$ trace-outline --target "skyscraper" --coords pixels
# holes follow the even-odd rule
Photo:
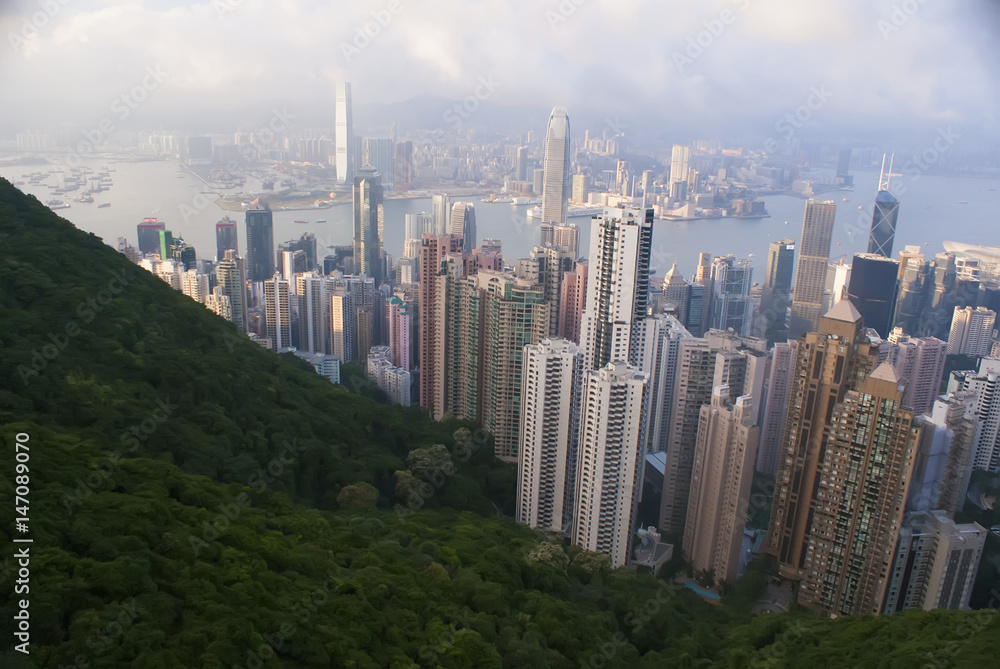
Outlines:
[[[930,412],[938,395],[944,372],[947,353],[947,344],[941,340],[932,337],[920,338],[904,335],[899,328],[895,328],[888,336],[889,347],[888,358],[893,365],[900,380],[906,387],[903,399],[904,405],[913,409],[916,415]]]
[[[386,280],[385,263],[383,252],[384,218],[383,194],[381,178],[376,169],[362,166],[354,180],[353,197],[354,227],[354,260],[355,274],[364,274],[374,279],[377,288]]]
[[[849,300],[843,300],[822,317],[817,331],[808,333],[799,341],[789,397],[786,425],[780,451],[767,545],[767,551],[778,558],[779,574],[784,578],[800,581],[813,531],[811,522],[816,504],[816,487],[819,483],[818,473],[824,465],[822,455],[825,451],[823,433],[834,406],[842,400],[849,389],[856,387],[857,379],[867,374],[877,360],[865,335],[861,315]]]
[[[299,334],[298,339],[298,350],[316,354],[328,354],[330,347],[329,342],[331,330],[330,321],[330,302],[326,278],[313,272],[295,275],[295,300],[297,304]]]
[[[264,282],[265,320],[266,333],[273,350],[278,351],[292,346],[291,326],[290,286],[289,281],[275,277]]]
[[[764,325],[764,337],[771,343],[786,341],[788,337],[787,312],[791,304],[791,288],[794,269],[795,243],[791,238],[770,243],[760,307]]]
[[[447,296],[447,275],[442,272],[445,259],[448,255],[461,253],[461,239],[457,237],[423,235],[420,259],[419,349],[420,385],[419,399],[421,407],[431,410],[432,417],[439,421],[445,413],[445,368]]]
[[[571,342],[561,339],[546,340],[524,347],[521,399],[521,420],[522,426],[518,457],[517,521],[539,529],[562,533],[569,528],[572,518],[576,479],[580,402],[583,367],[582,351]]]
[[[815,332],[823,309],[823,294],[826,280],[836,207],[833,201],[821,201],[810,199],[806,204],[803,222],[802,236],[799,248],[799,257],[792,302],[792,309],[789,327],[789,338],[797,339],[807,332]]]
[[[949,390],[973,392],[976,397],[976,414],[981,424],[981,429],[978,435],[972,467],[988,471],[996,471],[1000,466],[1000,361],[986,357],[980,363],[978,372],[958,374],[949,385]]]
[[[748,396],[740,396],[731,404],[729,386],[721,385],[713,390],[711,404],[701,407],[698,433],[683,545],[683,551],[695,572],[710,571],[717,582],[734,583],[737,578],[752,479],[752,470],[757,453],[759,432],[754,419],[753,399]]]
[[[744,338],[732,333],[711,330],[704,338],[682,338],[678,346],[669,439],[666,458],[659,527],[661,531],[678,539],[684,536],[700,419],[701,407],[711,404],[713,389],[726,384],[732,393],[738,396],[751,395],[757,406],[763,393],[766,364],[766,341],[754,338]]]
[[[873,328],[883,338],[888,337],[893,328],[893,319],[895,314],[898,289],[898,261],[887,256],[871,253],[854,255],[848,287],[847,296],[862,315],[866,327]]]
[[[589,195],[587,176],[583,174],[577,174],[572,176],[572,201],[579,203],[586,203]]]
[[[432,206],[433,234],[436,236],[443,236],[449,234],[449,229],[451,210],[449,203],[449,198],[447,194],[432,194]]]
[[[393,365],[408,371],[411,369],[411,349],[412,309],[413,305],[397,296],[393,296],[388,303],[388,332],[390,355],[390,360]]]
[[[529,257],[536,262],[538,273],[538,282],[542,287],[544,298],[549,307],[549,324],[547,336],[556,337],[559,332],[559,320],[561,311],[562,287],[566,275],[573,272],[576,266],[575,256],[568,251],[563,246],[555,245],[534,246]]]
[[[885,174],[885,156],[883,156],[882,171],[880,175],[880,185],[875,201],[872,224],[868,247],[868,253],[890,258],[891,259],[896,229],[899,206],[899,201],[889,191],[889,185],[892,169],[892,162],[890,158],[889,174]]]
[[[469,202],[455,202],[452,206],[449,233],[452,235],[460,235],[463,239],[463,252],[471,254],[476,246],[477,237],[475,211],[473,203]]]
[[[675,317],[683,324],[688,324],[688,318],[691,295],[691,286],[677,269],[675,262],[665,276],[663,283],[663,303],[673,305]]]
[[[672,150],[670,174],[670,181],[671,185],[675,183],[687,183],[690,157],[690,147],[674,144]]]
[[[142,222],[137,225],[137,245],[140,253],[147,254],[156,253],[160,248],[160,237],[159,232],[165,230],[165,223],[155,218],[144,218]]]
[[[226,216],[216,224],[217,257],[217,261],[223,260],[226,250],[232,250],[238,254],[238,241],[237,226],[236,222]]]
[[[889,614],[906,609],[918,609],[931,610],[940,608],[954,610],[967,609],[985,544],[987,532],[979,523],[957,524],[944,509],[906,515],[897,540],[890,580],[882,613]]]
[[[976,413],[978,398],[975,392],[959,391],[939,398],[933,404],[933,409],[916,419],[921,429],[921,436],[915,460],[914,470],[906,505],[908,512],[926,512],[940,509],[952,514],[962,510],[967,496],[974,460],[977,439],[980,435],[980,423]]]
[[[996,326],[996,313],[984,307],[972,308],[955,308],[948,340],[948,347],[947,351],[949,355],[957,354],[978,357],[989,356]]]
[[[571,179],[570,164],[570,125],[566,110],[561,107],[556,107],[552,110],[547,126],[544,151],[544,178],[541,219],[542,223],[554,223],[565,225],[567,221],[568,203]]]
[[[515,170],[517,180],[523,182],[527,180],[528,147],[517,147]]]
[[[812,610],[837,615],[880,614],[888,585],[893,558],[892,549],[903,521],[904,505],[912,475],[920,430],[913,426],[913,412],[902,406],[902,390],[891,364],[885,362],[833,407],[829,420],[822,427],[822,456],[817,465],[808,543],[800,571],[802,579],[798,592],[798,603]]]
[[[666,451],[669,443],[674,405],[674,392],[679,362],[680,343],[693,337],[674,316],[667,314],[656,314],[645,318],[643,332],[645,340],[641,355],[642,369],[647,375],[649,379],[647,386],[648,400],[647,434],[645,446],[645,452]]]
[[[574,343],[580,344],[580,329],[587,291],[589,261],[585,260],[576,261],[574,271],[565,274],[562,282],[559,306],[558,336]]]
[[[542,222],[539,227],[540,233],[540,245],[543,246],[550,244],[566,249],[572,259],[575,260],[579,257],[580,229],[575,223],[571,223],[564,225]]]
[[[413,142],[408,140],[395,143],[394,172],[395,172],[394,185],[408,186],[413,180],[413,173],[414,169],[413,160]]]
[[[246,211],[245,217],[247,246],[247,279],[252,282],[261,282],[270,280],[275,275],[275,254],[272,213],[267,204],[259,202]]]
[[[711,328],[723,330],[731,329],[738,335],[749,336],[752,322],[753,306],[750,294],[752,283],[752,266],[748,260],[737,260],[732,254],[715,259],[712,269],[712,309]]]
[[[584,351],[586,369],[602,369],[608,362],[634,360],[637,343],[634,331],[646,316],[649,287],[649,265],[654,210],[635,207],[605,208],[603,215],[593,218],[586,304],[581,324],[581,345]]]
[[[233,321],[241,333],[248,333],[247,310],[246,277],[243,261],[233,250],[227,250],[219,263],[216,271],[218,284],[224,294],[229,299]]]
[[[337,88],[336,107],[336,125],[335,132],[337,181],[341,184],[352,184],[354,179],[354,142],[352,112],[351,86],[349,82],[344,82]]]
[[[233,321],[232,314],[231,303],[228,296],[223,293],[221,287],[216,286],[211,294],[205,299],[205,306],[214,313],[230,321]]]
[[[352,296],[346,286],[335,286],[330,288],[330,341],[330,353],[335,356],[342,362],[349,362],[357,359],[356,325],[357,310],[353,303]]]
[[[537,343],[549,336],[549,305],[545,300],[542,286],[515,279],[512,275],[486,271],[481,271],[478,276],[480,289],[486,294],[483,305],[481,390],[482,409],[479,421],[494,437],[495,455],[502,460],[516,461],[521,420],[522,358],[525,346]]]
[[[769,371],[762,413],[760,439],[756,467],[756,471],[771,475],[776,474],[784,436],[789,400],[789,394],[792,384],[798,346],[798,340],[782,341],[776,342],[770,352]]]
[[[626,565],[631,548],[634,512],[637,505],[639,468],[642,450],[641,442],[643,422],[646,375],[624,362],[615,361],[600,369],[584,372],[576,495],[572,542],[588,550],[602,553],[611,557],[611,568]]]
[[[362,142],[363,167],[370,166],[377,171],[381,179],[381,183],[384,189],[392,190],[394,186],[395,162],[395,145],[392,138],[363,137]]]

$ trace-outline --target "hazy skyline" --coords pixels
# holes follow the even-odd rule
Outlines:
[[[729,133],[774,134],[783,115],[811,105],[805,130],[853,136],[884,132],[915,133],[954,123],[971,135],[995,139],[1000,91],[1000,4],[995,0],[965,2],[854,0],[815,4],[775,0],[716,0],[694,4],[598,0],[528,1],[395,0],[354,3],[313,0],[178,0],[9,0],[0,9],[0,84],[6,101],[0,132],[8,136],[23,129],[73,125],[85,130],[109,115],[116,100],[141,84],[150,67],[165,75],[116,127],[213,132],[265,123],[275,105],[284,105],[302,127],[333,127],[335,85],[344,79],[353,82],[358,131],[365,131],[364,108],[388,104],[408,115],[410,98],[426,99],[426,116],[448,130],[445,101],[475,96],[481,107],[468,123],[490,123],[489,107],[542,114],[535,124],[542,129],[548,108],[562,105],[583,122],[578,136],[609,118],[635,131],[713,135]],[[400,126],[429,122],[400,117]]]

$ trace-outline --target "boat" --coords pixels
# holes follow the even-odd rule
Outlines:
[[[82,203],[93,203],[94,201],[93,197],[86,195],[81,195],[74,200]]]
[[[540,204],[541,200],[537,198],[525,197],[513,197],[510,203],[514,206],[527,205],[531,205]]]
[[[111,206],[109,202],[105,202],[98,205],[98,208],[106,208]]]
[[[958,204],[968,204],[968,201],[962,200],[963,201],[958,201]]]
[[[317,219],[316,222],[317,223],[319,224],[328,222],[325,220],[327,219]]]
[[[845,198],[842,198],[843,203],[844,202],[848,202],[848,198],[847,197],[843,197]]]
[[[585,206],[569,206],[567,214],[567,218],[580,218],[585,217],[589,218],[604,213],[604,207],[599,205],[589,205]],[[527,212],[527,217],[533,219],[541,219],[541,206],[536,206]]]
[[[860,205],[856,208],[859,210],[863,210],[863,206],[861,205]]]
[[[45,203],[49,208],[54,210],[57,209],[69,208],[72,205],[62,200],[50,200]]]
[[[297,224],[306,224],[309,222],[305,220],[295,220],[294,223]]]

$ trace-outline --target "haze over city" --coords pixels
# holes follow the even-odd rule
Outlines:
[[[860,0],[812,4],[772,0],[718,0],[703,3],[596,0],[532,1],[403,0],[362,2],[231,0],[182,1],[12,0],[0,7],[0,30],[8,47],[0,50],[0,82],[6,101],[0,132],[64,125],[85,130],[109,113],[111,102],[140,83],[149,65],[168,76],[119,127],[214,132],[251,128],[265,121],[273,106],[285,105],[301,124],[321,126],[329,122],[333,87],[340,80],[354,81],[359,126],[440,127],[446,103],[473,95],[481,76],[500,83],[468,123],[506,132],[527,124],[556,104],[568,107],[581,127],[598,127],[617,117],[630,134],[683,138],[705,135],[769,136],[779,118],[806,103],[814,87],[830,92],[807,126],[823,135],[899,140],[942,124],[961,125],[969,138],[996,139],[1000,78],[996,36],[1000,30],[1000,5],[994,0],[963,2]]]

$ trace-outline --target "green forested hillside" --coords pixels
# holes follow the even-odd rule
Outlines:
[[[847,667],[990,666],[1000,637],[1000,620],[992,613],[907,612],[890,618],[818,620],[796,615],[749,617],[730,607],[715,607],[642,574],[608,571],[602,558],[552,542],[500,515],[512,508],[514,471],[492,459],[490,442],[468,425],[429,422],[418,410],[389,407],[339,388],[237,335],[233,327],[0,179],[0,506],[0,609],[3,667],[559,667]],[[29,434],[30,533],[15,530],[15,436]],[[13,651],[16,599],[30,598],[30,656]],[[13,594],[18,573],[12,538],[30,536],[30,594]]]

